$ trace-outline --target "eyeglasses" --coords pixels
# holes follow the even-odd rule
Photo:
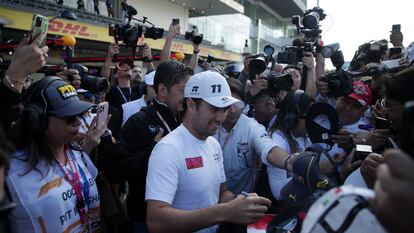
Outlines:
[[[389,110],[400,108],[404,106],[400,106],[388,107],[386,105],[385,98],[383,98],[380,103],[381,109],[384,111],[391,111]]]

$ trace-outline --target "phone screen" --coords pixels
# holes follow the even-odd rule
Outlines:
[[[30,42],[34,42],[32,41],[43,32],[43,33],[47,34],[48,30],[49,23],[49,19],[44,16],[40,15],[34,15],[33,18],[31,30],[31,35]],[[44,41],[43,39],[39,45],[40,46],[44,46],[46,41],[46,35],[44,39]]]

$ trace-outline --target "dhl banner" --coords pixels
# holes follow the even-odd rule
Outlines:
[[[108,27],[95,25],[86,23],[58,18],[50,22],[48,33],[56,35],[72,35],[76,38],[99,41],[102,42],[114,43],[114,38],[108,35]],[[33,13],[23,11],[19,11],[0,7],[1,16],[11,21],[11,23],[5,27],[23,30],[30,30],[32,22]],[[219,59],[234,61],[241,61],[242,57],[240,54],[221,50],[203,47],[201,45],[200,50],[200,56],[207,56],[210,54]],[[190,42],[186,43],[174,41],[172,45],[172,52],[182,52],[186,54],[193,54],[193,47]],[[138,43],[145,43],[150,44],[151,48],[161,50],[165,42],[164,38],[156,40],[146,38],[142,38]]]

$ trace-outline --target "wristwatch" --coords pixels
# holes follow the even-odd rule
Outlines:
[[[199,49],[197,50],[194,49],[193,52],[195,54],[197,54],[201,51]]]

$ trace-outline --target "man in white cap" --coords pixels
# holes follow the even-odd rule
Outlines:
[[[151,102],[155,95],[155,91],[153,86],[154,82],[155,70],[144,76],[145,89],[144,94],[142,97],[136,100],[128,102],[122,104],[123,114],[122,126],[125,124],[129,117],[138,112],[144,107],[148,105]]]
[[[183,123],[159,142],[155,147],[150,157],[146,184],[147,222],[150,232],[217,232],[218,224],[225,222],[230,222],[240,224],[248,224],[254,222],[264,215],[271,203],[268,199],[253,194],[235,195],[228,190],[225,183],[226,179],[223,166],[223,158],[220,144],[212,137],[226,118],[227,111],[231,105],[242,105],[242,102],[231,96],[231,91],[224,77],[215,72],[207,71],[192,76],[186,84],[184,92],[184,109],[185,113]]]

